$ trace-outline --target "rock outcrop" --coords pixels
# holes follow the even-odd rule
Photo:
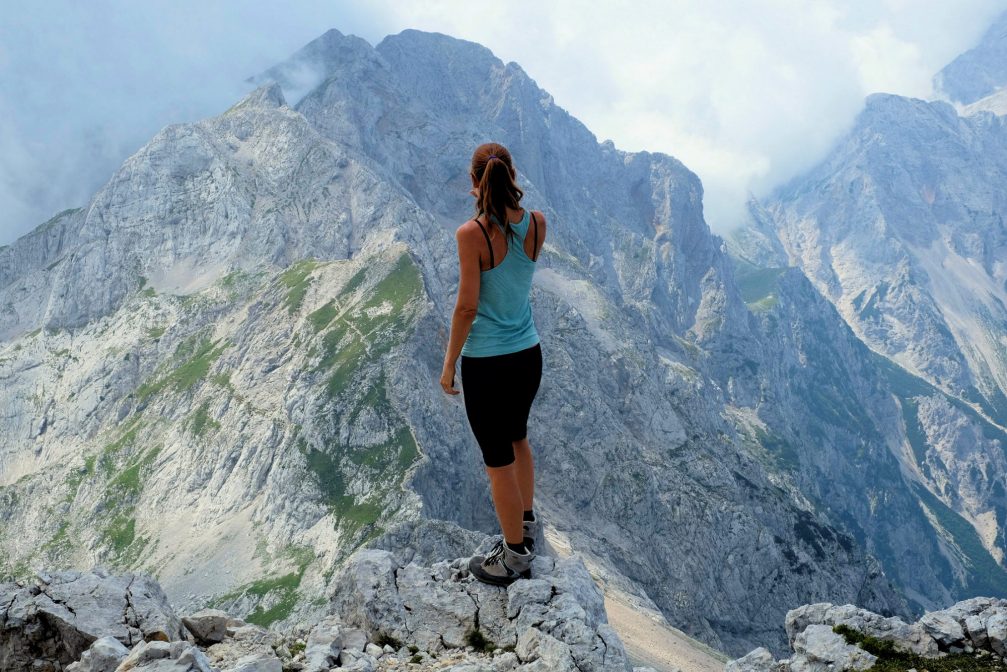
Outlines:
[[[741,657],[728,662],[725,672],[793,672],[866,670],[888,656],[902,656],[905,666],[917,659],[924,664],[926,659],[954,655],[974,656],[987,664],[973,665],[978,669],[1004,669],[1007,655],[1007,599],[977,597],[961,601],[946,609],[927,612],[913,624],[894,617],[887,617],[850,605],[820,603],[804,605],[787,613],[785,626],[794,654],[788,658],[776,660],[766,648],[760,647]]]
[[[328,615],[316,622],[302,622],[283,633],[248,622],[216,609],[203,609],[183,616],[176,615],[156,580],[145,574],[110,575],[104,568],[38,574],[34,583],[0,583],[0,668],[6,672],[65,670],[69,672],[124,672],[128,670],[210,672],[325,672],[331,669],[363,670],[433,669],[498,672],[529,671],[631,671],[622,642],[607,621],[602,594],[580,558],[537,557],[530,577],[503,588],[480,583],[467,571],[467,557],[428,564],[400,563],[392,552],[367,548],[351,556],[337,577]],[[487,536],[480,549],[485,552],[496,539]]]

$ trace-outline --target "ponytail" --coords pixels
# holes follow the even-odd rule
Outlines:
[[[508,237],[517,237],[512,225],[507,219],[507,208],[519,209],[523,191],[517,185],[515,179],[516,175],[509,151],[499,143],[485,143],[477,148],[473,155],[471,173],[478,185],[479,193],[476,203],[476,217],[483,214],[496,219],[499,225],[503,226]]]

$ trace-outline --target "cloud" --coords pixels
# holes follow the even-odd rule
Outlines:
[[[611,138],[620,149],[666,152],[682,160],[704,180],[706,218],[719,231],[738,222],[749,189],[759,195],[820,159],[839,133],[848,127],[867,94],[879,90],[927,98],[931,75],[977,40],[1004,4],[990,0],[931,1],[762,0],[744,3],[735,0],[608,2],[573,1],[488,3],[375,1],[358,3],[305,0],[283,4],[184,1],[12,3],[0,25],[0,220],[0,244],[9,243],[61,209],[83,205],[125,159],[168,123],[191,121],[220,113],[249,89],[243,79],[276,63],[330,27],[365,38],[371,45],[408,27],[436,31],[484,44],[505,61],[516,61],[562,106],[584,122],[600,139]]]

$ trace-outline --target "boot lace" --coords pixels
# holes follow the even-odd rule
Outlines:
[[[484,563],[487,565],[501,563],[503,558],[504,546],[503,541],[498,541],[494,546],[491,551],[486,557]]]

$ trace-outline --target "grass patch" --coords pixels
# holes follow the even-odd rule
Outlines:
[[[233,385],[230,380],[231,371],[225,371],[210,377],[211,382],[227,389],[233,393],[235,390]]]
[[[321,340],[322,355],[314,370],[332,370],[326,388],[329,398],[335,398],[346,389],[365,359],[375,360],[403,342],[408,335],[412,324],[412,312],[405,309],[410,302],[422,295],[422,279],[418,268],[406,252],[398,258],[389,272],[372,289],[366,300],[340,316],[334,304],[324,306],[308,317],[317,332],[329,325]]]
[[[110,477],[115,467],[115,455],[123,450],[126,446],[130,446],[134,444],[136,437],[143,424],[139,416],[133,416],[133,418],[126,426],[120,437],[116,440],[106,445],[97,458],[90,456],[85,460],[86,466],[90,462],[89,469],[93,469],[94,462],[97,460],[98,465],[106,477]]]
[[[370,499],[358,501],[353,495],[346,492],[346,484],[341,455],[318,450],[307,446],[302,439],[299,443],[299,449],[305,456],[307,467],[315,476],[316,483],[322,494],[323,501],[336,518],[339,526],[351,534],[363,527],[376,523],[384,510],[380,503],[383,495],[380,488],[376,488]]]
[[[143,401],[169,387],[178,392],[188,390],[205,377],[211,365],[230,344],[226,343],[216,346],[220,339],[211,341],[205,337],[190,353],[184,342],[176,351],[177,356],[181,350],[182,356],[191,355],[185,361],[172,371],[158,380],[144,382],[137,390],[137,397]]]
[[[305,546],[295,546],[286,548],[283,554],[289,556],[295,561],[296,569],[283,575],[268,577],[247,584],[213,601],[213,604],[218,605],[248,595],[254,595],[262,600],[273,593],[278,593],[278,599],[269,608],[263,608],[261,604],[257,604],[254,610],[242,617],[245,621],[265,627],[290,616],[300,597],[298,589],[306,568],[316,557],[312,548]]]
[[[961,653],[946,655],[934,658],[926,657],[899,649],[893,641],[882,640],[855,630],[843,624],[833,626],[833,631],[843,636],[848,644],[856,645],[879,658],[870,669],[873,672],[904,672],[913,669],[929,672],[992,672],[1005,670],[1004,663],[989,655],[981,655]]]
[[[777,279],[787,269],[783,268],[760,268],[747,264],[743,264],[735,262],[735,275],[738,288],[743,300],[750,309],[757,311],[770,309],[777,304]]]
[[[215,431],[220,429],[221,424],[209,417],[208,411],[209,401],[204,401],[202,405],[189,417],[189,428],[195,436],[202,436],[206,429],[209,428]]]
[[[160,451],[162,446],[154,446],[145,452],[140,459],[130,464],[120,472],[107,484],[105,494],[106,499],[118,498],[120,500],[138,495],[141,490],[141,471],[152,463]]]
[[[158,327],[154,327],[148,328],[147,333],[148,337],[155,340],[160,338],[165,332],[166,328],[162,326]]]
[[[336,316],[338,311],[334,300],[330,300],[325,304],[308,315],[308,320],[316,332],[320,331],[326,327]]]
[[[318,260],[307,258],[294,263],[280,275],[280,281],[288,290],[283,302],[288,310],[291,315],[299,309],[311,280],[310,273],[321,264]]]

